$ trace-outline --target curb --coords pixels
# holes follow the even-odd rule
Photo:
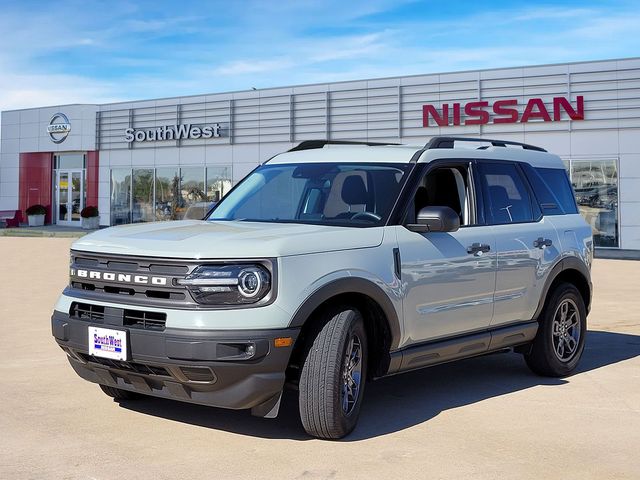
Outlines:
[[[92,230],[83,232],[79,231],[64,232],[58,231],[36,230],[30,230],[23,228],[8,228],[4,229],[0,229],[0,237],[24,237],[31,238],[46,237],[69,238],[80,238],[87,234],[92,232]]]

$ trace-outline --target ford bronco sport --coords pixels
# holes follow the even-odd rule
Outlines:
[[[333,439],[347,435],[356,425],[367,380],[505,349],[521,353],[530,369],[541,375],[562,377],[573,373],[582,355],[592,291],[590,276],[593,248],[591,229],[581,217],[562,160],[536,146],[499,140],[435,137],[424,147],[348,142],[306,141],[258,166],[209,212],[205,219],[120,226],[98,231],[77,240],[71,248],[70,282],[58,300],[52,318],[52,333],[80,377],[98,384],[105,393],[121,401],[142,394],[231,409],[250,409],[255,416],[277,416],[284,385],[296,388],[302,425],[311,436]]]

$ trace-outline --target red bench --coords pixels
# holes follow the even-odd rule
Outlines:
[[[3,222],[5,225],[5,227],[19,227],[20,223],[22,220],[22,215],[20,210],[0,210],[0,226]]]

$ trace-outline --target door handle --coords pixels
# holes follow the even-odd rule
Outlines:
[[[552,245],[552,240],[550,239],[546,239],[542,237],[540,237],[534,241],[533,245],[536,249],[537,248],[543,249],[545,246],[548,247]]]
[[[486,244],[477,243],[473,243],[471,246],[467,247],[467,253],[477,255],[482,255],[482,254],[490,251],[490,245]]]

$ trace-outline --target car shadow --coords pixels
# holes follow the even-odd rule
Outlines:
[[[358,426],[344,441],[359,441],[399,431],[420,424],[433,418],[443,411],[479,402],[487,399],[540,385],[561,386],[570,380],[541,377],[529,372],[521,355],[502,352],[433,367],[382,379],[368,384]],[[275,419],[264,419],[251,416],[248,411],[235,411],[202,406],[150,397],[135,401],[122,401],[120,407],[141,413],[179,422],[261,438],[281,438],[299,440],[311,439],[303,430],[297,412],[297,393],[289,390],[283,397],[279,416]],[[640,356],[640,336],[636,335],[602,331],[588,331],[587,344],[577,373],[586,372]]]

